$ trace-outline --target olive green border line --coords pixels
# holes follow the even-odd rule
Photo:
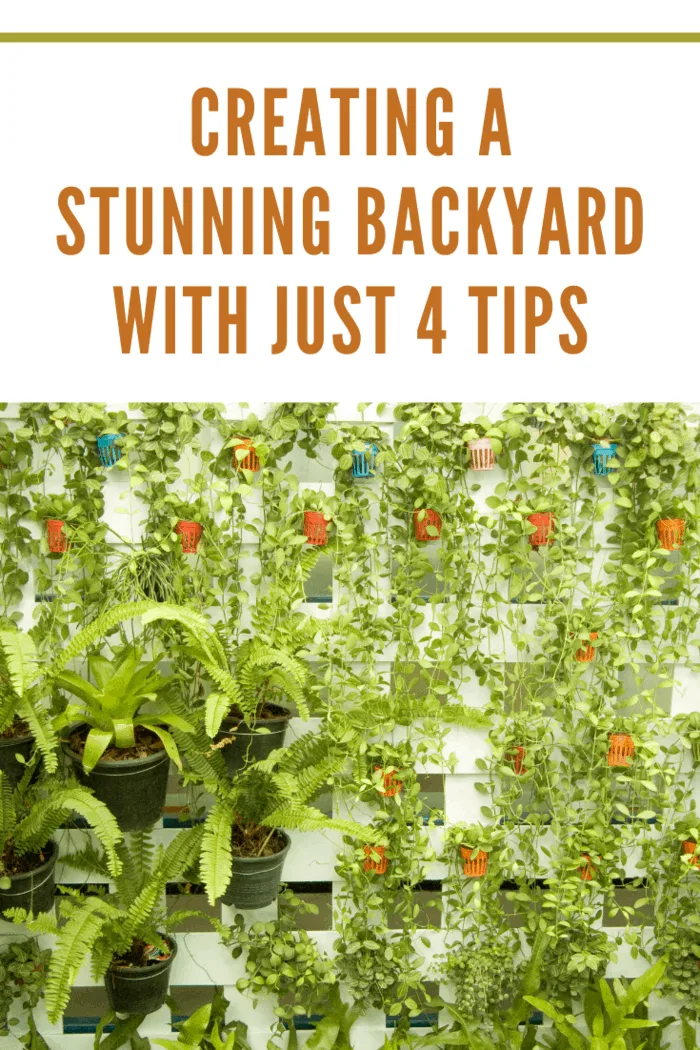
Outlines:
[[[700,33],[604,32],[580,32],[576,33],[536,32],[509,33],[505,32],[435,32],[431,33],[409,32],[372,32],[318,33],[212,32],[106,32],[0,33],[0,43],[366,43],[621,43],[700,43]]]

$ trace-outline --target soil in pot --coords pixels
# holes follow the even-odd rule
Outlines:
[[[113,957],[104,980],[110,1007],[118,1013],[127,1014],[147,1014],[158,1010],[164,1003],[168,992],[171,966],[177,952],[177,945],[172,937],[164,937],[171,952],[165,956],[153,946],[139,940],[133,942],[129,951],[123,955]]]
[[[279,829],[235,825],[232,832],[232,877],[223,899],[223,903],[242,909],[257,909],[269,905],[276,899],[283,865],[292,841],[285,832]]]
[[[33,750],[34,742],[27,723],[19,719],[15,719],[0,735],[0,770],[12,790],[25,773],[26,763],[30,760]],[[24,758],[24,764],[16,759],[17,753]]]
[[[0,912],[13,907],[23,908],[36,914],[52,909],[54,901],[54,871],[57,854],[55,842],[51,841],[39,851],[16,855],[11,845],[6,846],[0,858],[0,877],[10,878],[10,888],[0,890]]]
[[[220,732],[215,739],[215,746],[221,753],[228,771],[232,775],[241,770],[247,763],[262,760],[268,757],[272,750],[283,746],[288,724],[291,714],[289,710],[272,703],[266,703],[259,708],[249,727],[240,712],[232,708],[222,723]]]
[[[122,831],[128,832],[150,828],[162,815],[166,797],[169,767],[169,759],[159,738],[148,730],[138,726],[135,731],[136,744],[128,748],[109,747],[90,774],[83,769],[82,758],[89,727],[83,724],[73,731],[68,743],[64,745],[67,755],[72,762],[79,781],[93,790],[97,798],[104,802],[115,816]]]

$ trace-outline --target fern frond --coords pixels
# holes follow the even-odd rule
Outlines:
[[[0,631],[0,645],[3,651],[12,686],[17,696],[21,698],[38,676],[36,647],[31,636],[21,631],[16,631]]]
[[[229,697],[224,693],[212,692],[207,696],[205,706],[205,729],[209,737],[213,739],[219,731],[221,723],[230,709],[231,705]]]
[[[122,869],[115,848],[122,838],[117,822],[107,806],[84,788],[76,786],[55,790],[38,804],[31,807],[27,815],[17,825],[14,835],[16,846],[22,853],[42,848],[51,836],[73,811],[77,812],[87,820],[105,851],[107,868],[112,877],[116,877]]]
[[[225,803],[217,802],[208,815],[205,823],[201,849],[200,873],[206,887],[208,900],[211,905],[225,893],[231,879],[232,867],[231,842],[233,821],[232,808]]]
[[[182,829],[169,844],[163,856],[162,867],[167,882],[175,880],[195,864],[199,856],[204,832],[204,825],[200,824],[190,828]]]
[[[57,1023],[67,1006],[77,973],[99,937],[106,921],[119,919],[120,912],[103,897],[87,897],[75,908],[61,931],[51,959],[45,995],[48,1015],[52,1023]]]
[[[25,909],[21,908],[8,908],[3,913],[3,917],[11,919],[16,924],[21,925],[25,925],[34,933],[41,934],[58,935],[60,927],[57,919],[51,912],[41,912],[35,917]]]
[[[89,843],[82,848],[61,855],[60,860],[62,865],[85,873],[99,875],[106,879],[110,878],[111,874],[107,866],[106,859],[104,852],[96,850],[93,844]]]
[[[47,675],[52,678],[65,668],[71,660],[81,655],[95,644],[117,625],[126,620],[144,616],[155,609],[161,608],[158,603],[147,600],[137,602],[130,602],[117,605],[101,614],[86,627],[79,631],[61,652],[50,667]]]
[[[40,701],[33,702],[28,696],[19,704],[18,712],[23,720],[28,724],[36,745],[43,758],[47,773],[55,773],[58,767],[58,740],[51,715],[41,705]]]
[[[266,816],[264,823],[266,827],[282,827],[289,830],[295,830],[303,832],[314,831],[334,830],[363,842],[370,843],[385,841],[385,838],[377,828],[341,818],[328,818],[318,810],[308,806],[297,804],[291,804],[273,811]]]

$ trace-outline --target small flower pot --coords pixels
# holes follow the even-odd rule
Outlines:
[[[436,511],[429,509],[423,510],[414,510],[413,514],[415,539],[425,542],[438,540],[441,534],[442,520],[440,515]],[[429,532],[429,527],[433,527],[436,531],[435,535]]]
[[[401,792],[403,785],[394,772],[383,774],[383,788],[379,790],[380,794],[386,797],[394,797]],[[381,767],[375,766],[375,772],[379,771]]]
[[[224,904],[245,910],[253,910],[268,906],[277,898],[281,874],[285,859],[291,845],[291,838],[282,830],[278,831],[286,841],[283,850],[269,856],[232,856],[232,878],[222,899]]]
[[[258,472],[260,469],[260,463],[251,439],[243,439],[233,446],[233,466],[238,470],[248,470],[252,472]],[[238,450],[244,450],[248,450],[247,455],[243,458],[238,458],[236,454]]]
[[[460,852],[462,857],[465,862],[463,866],[463,872],[465,876],[472,878],[482,877],[486,875],[488,866],[488,853],[480,850],[475,854],[471,848],[460,846]]]
[[[249,763],[266,759],[273,750],[283,746],[291,712],[284,708],[268,703],[267,708],[275,709],[275,717],[253,719],[249,727],[242,719],[226,717],[222,722],[220,732],[214,741],[223,758],[228,772],[232,777]],[[225,740],[230,742],[220,745]]]
[[[470,466],[473,471],[487,471],[492,470],[495,466],[495,458],[490,437],[486,437],[469,442],[468,446],[470,453]]]
[[[512,765],[515,775],[518,776],[525,774],[528,770],[524,763],[527,752],[526,748],[521,745],[516,745],[509,749],[506,755],[507,761]]]
[[[304,517],[303,532],[308,544],[319,546],[324,546],[328,544],[328,521],[322,512],[312,511],[304,511]]]
[[[120,459],[122,455],[122,449],[114,443],[123,435],[121,434],[111,433],[103,435],[97,437],[97,448],[98,454],[101,464],[105,467],[109,467],[115,465]]]
[[[699,867],[700,858],[696,854],[696,849],[697,843],[693,840],[689,839],[683,841],[681,845],[682,855],[690,855],[691,857],[689,862],[689,866]]]
[[[115,817],[122,831],[127,832],[149,829],[162,817],[166,796],[170,762],[165,750],[159,750],[143,758],[133,758],[114,761],[100,759],[90,773],[84,771],[82,755],[72,750],[69,745],[64,743],[64,750],[80,783],[92,790],[97,798],[107,806]]]
[[[56,842],[49,841],[42,851],[46,859],[34,870],[26,873],[9,876],[10,884],[9,889],[0,889],[0,914],[11,908],[22,908],[35,914],[50,911],[54,904],[54,871],[58,853]]]
[[[582,853],[581,858],[585,863],[578,868],[579,876],[582,881],[592,881],[596,873],[596,868],[592,863],[590,855],[586,853]]]
[[[46,529],[47,541],[49,552],[61,554],[65,553],[69,547],[68,539],[64,532],[65,521],[56,519],[46,519]]]
[[[683,546],[684,538],[685,520],[677,518],[671,518],[667,519],[660,519],[656,522],[656,526],[659,543],[664,550],[671,551],[676,550]]]
[[[202,528],[201,524],[191,521],[181,520],[177,522],[174,530],[180,537],[182,553],[187,554],[197,553],[199,544],[202,534]]]
[[[385,855],[386,847],[382,846],[364,845],[365,860],[363,866],[364,872],[373,871],[378,874],[385,874],[388,869],[389,862]],[[378,859],[373,859],[373,854],[377,855]]]
[[[700,738],[695,740],[691,741],[691,752],[693,760],[696,764],[700,764]]]
[[[536,531],[528,535],[529,544],[534,547],[539,547],[549,545],[554,543],[555,516],[550,512],[542,513],[537,512],[529,515],[527,520],[536,527]]]
[[[588,663],[592,662],[595,656],[595,647],[589,644],[587,644],[576,650],[575,655],[576,660],[580,663]],[[598,632],[591,632],[589,636],[592,642],[598,638]]]
[[[0,770],[3,776],[3,780],[8,783],[11,791],[15,787],[22,777],[26,768],[26,764],[30,759],[34,749],[34,738],[28,733],[20,737],[6,738],[0,738]],[[19,754],[24,759],[24,763],[18,761],[16,756]]]
[[[613,468],[609,465],[609,461],[614,459],[618,445],[611,442],[606,444],[594,443],[592,447],[593,449],[592,458],[594,474],[598,476],[606,476],[613,472]]]
[[[610,736],[609,741],[610,745],[607,758],[608,766],[615,767],[629,767],[635,752],[635,745],[631,737],[626,734],[615,733]]]
[[[112,961],[104,977],[105,986],[110,1009],[118,1013],[131,1015],[152,1013],[164,1005],[169,987],[171,966],[177,953],[177,945],[173,937],[164,937],[170,948],[170,955],[163,959],[157,959],[145,966],[123,966]]]
[[[375,477],[376,471],[376,457],[379,451],[378,446],[369,442],[365,442],[365,450],[352,450],[352,476],[356,478],[370,478]]]

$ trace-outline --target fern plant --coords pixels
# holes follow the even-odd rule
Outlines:
[[[242,856],[262,855],[278,829],[303,831],[334,830],[366,843],[383,842],[384,838],[377,829],[348,819],[327,817],[311,804],[312,800],[347,767],[347,752],[324,734],[308,733],[294,741],[288,748],[274,750],[264,761],[252,763],[233,782],[229,777],[213,774],[204,780],[204,787],[216,800],[204,823],[200,871],[211,904],[224,894],[231,880],[233,851]]]
[[[115,819],[107,807],[95,797],[90,790],[70,781],[60,785],[43,781],[33,787],[28,786],[32,770],[30,765],[13,792],[6,779],[0,771],[0,887],[9,888],[9,877],[20,859],[32,854],[38,855],[39,864],[53,833],[75,812],[86,819],[103,848],[105,869],[111,877],[116,877],[121,870],[121,861],[117,850],[122,834]]]
[[[160,846],[155,850],[149,831],[133,833],[130,844],[122,843],[116,848],[120,871],[114,874],[107,851],[98,851],[89,846],[65,857],[66,864],[115,879],[115,893],[85,897],[77,891],[69,891],[59,904],[59,919],[46,914],[33,918],[20,909],[13,909],[7,913],[18,923],[26,923],[31,932],[55,935],[56,943],[49,968],[45,997],[49,1018],[55,1024],[65,1010],[80,967],[90,954],[92,976],[97,981],[105,975],[111,963],[142,955],[147,947],[155,946],[166,952],[171,952],[165,937],[182,919],[193,916],[193,911],[180,910],[167,914],[164,905],[164,894],[167,883],[180,877],[197,861],[203,830],[202,825],[180,831],[167,848]]]
[[[57,736],[52,716],[45,702],[48,690],[45,676],[41,673],[36,645],[30,635],[20,630],[2,630],[0,634],[2,692],[0,696],[0,733],[4,732],[17,720],[26,723],[42,756],[47,772],[55,772],[57,765]]]

